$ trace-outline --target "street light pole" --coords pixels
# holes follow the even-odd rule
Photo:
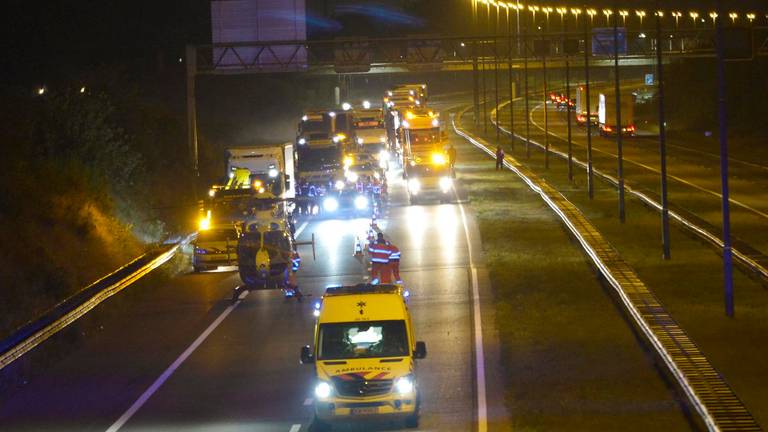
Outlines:
[[[495,2],[496,10],[493,44],[494,60],[494,84],[495,102],[496,124],[495,131],[496,129],[496,142],[499,146],[500,137],[500,133],[499,102],[499,79],[498,74],[499,70],[498,51],[498,39],[499,15],[499,4]]]
[[[588,197],[594,199],[594,185],[592,153],[591,110],[589,64],[589,24],[585,18],[584,23],[584,64],[585,72],[586,126],[587,148],[587,179]],[[584,8],[590,16],[590,22],[594,14],[594,10],[587,10],[585,4]]]
[[[721,177],[723,249],[724,289],[725,312],[727,316],[732,318],[734,314],[733,266],[730,232],[730,218],[728,173],[729,169],[728,160],[728,149],[726,107],[725,57],[724,48],[722,19],[712,19],[716,22],[717,52],[718,105],[720,153]],[[717,9],[722,17],[724,10],[721,0],[717,0]]]
[[[547,78],[546,59],[546,55],[542,53],[543,88],[543,103],[544,113],[545,135],[545,169],[549,169],[549,141],[548,118],[547,100],[548,98]]]
[[[510,101],[509,105],[510,119],[510,141],[511,151],[514,151],[515,136],[514,133],[514,94],[515,96],[512,68],[512,43],[511,22],[509,14],[509,7],[505,2],[507,28],[508,44],[507,48],[508,62],[508,74],[509,96]]]
[[[196,70],[197,66],[196,51],[196,47],[192,45],[187,45],[186,50],[186,64],[187,92],[186,96],[187,106],[187,130],[188,142],[195,181],[194,191],[196,195],[197,187],[197,179],[199,176],[199,158],[198,143],[196,109]]]
[[[526,138],[526,158],[530,158],[530,125],[529,94],[528,63],[527,30],[528,26],[524,23],[523,34],[523,47],[524,75],[524,84],[525,102],[524,106],[525,110]]]
[[[573,180],[573,174],[572,159],[573,155],[572,150],[572,131],[571,118],[572,114],[571,107],[570,78],[570,64],[569,66],[570,55],[569,51],[565,48],[565,69],[566,91],[566,102],[567,124],[568,154],[568,178],[569,182]],[[567,21],[563,20],[562,25],[563,31],[567,36]]]
[[[615,95],[616,125],[617,163],[619,220],[623,224],[626,218],[625,213],[624,179],[623,166],[623,146],[622,139],[623,131],[621,113],[620,73],[619,66],[619,50],[618,27],[618,15],[614,13],[613,27],[614,53]]]
[[[667,196],[667,178],[666,155],[666,133],[664,103],[664,92],[663,69],[661,42],[662,41],[661,18],[659,14],[656,15],[656,28],[657,38],[656,55],[658,83],[658,100],[659,122],[659,145],[661,180],[661,207],[662,241],[663,259],[667,260],[671,258],[669,230],[669,214]],[[657,10],[658,8],[658,0],[657,1]]]

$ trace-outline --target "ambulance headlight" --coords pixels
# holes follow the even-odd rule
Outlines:
[[[419,192],[421,187],[420,182],[418,179],[414,178],[408,180],[408,188],[411,193],[415,194]]]
[[[344,181],[340,180],[337,180],[334,185],[337,190],[340,190],[344,189],[345,185]]]
[[[336,211],[338,209],[339,205],[338,201],[334,198],[333,197],[329,197],[323,200],[323,207],[325,211],[332,212]]]
[[[443,177],[439,179],[439,184],[442,191],[445,192],[449,191],[452,187],[453,186],[453,182],[452,178],[448,177]]]
[[[363,210],[367,208],[368,206],[368,199],[364,196],[360,195],[355,198],[354,202],[355,208],[359,210]]]
[[[406,395],[412,393],[414,389],[414,384],[412,378],[409,376],[399,377],[395,382],[395,387],[400,395]]]
[[[277,177],[278,173],[277,169],[273,168],[271,169],[269,169],[268,173],[269,177],[273,178]]]
[[[326,382],[320,381],[315,387],[315,396],[320,399],[324,399],[329,398],[332,392],[332,388],[330,384]]]

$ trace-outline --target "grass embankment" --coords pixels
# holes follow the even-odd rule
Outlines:
[[[87,285],[135,258],[154,242],[162,239],[169,217],[163,217],[154,209],[170,205],[178,215],[186,215],[179,209],[189,188],[175,144],[183,145],[183,130],[170,113],[128,91],[117,96],[95,88],[84,91],[72,89],[31,96],[20,91],[3,88],[0,94],[2,118],[7,119],[0,128],[0,244],[4,245],[0,251],[0,338],[4,338]],[[163,193],[156,191],[161,184]]]
[[[472,207],[478,219],[490,278],[495,296],[496,324],[502,347],[502,370],[506,371],[506,402],[514,430],[686,430],[689,425],[674,397],[655,368],[650,356],[643,348],[593,271],[579,247],[573,242],[551,210],[510,171],[494,172],[493,161],[468,144],[458,145],[458,175],[469,191]]]
[[[666,261],[661,258],[660,215],[628,196],[626,202],[627,219],[623,225],[618,220],[617,190],[598,180],[595,184],[595,196],[591,201],[587,195],[586,173],[576,168],[573,182],[568,182],[566,162],[556,157],[550,157],[550,169],[544,169],[544,155],[536,146],[531,149],[531,158],[527,160],[523,144],[518,142],[513,152],[507,138],[503,138],[505,150],[558,189],[581,210],[636,271],[643,282],[659,297],[661,302],[686,331],[744,401],[747,407],[761,424],[768,422],[768,400],[764,396],[764,390],[768,384],[768,376],[764,368],[767,349],[762,342],[768,331],[768,291],[757,281],[735,268],[734,281],[736,293],[736,319],[727,318],[724,313],[723,296],[723,275],[721,259],[717,252],[704,243],[672,225],[672,260]],[[492,142],[496,138],[490,126],[487,141]],[[543,142],[542,136],[535,136],[536,141]],[[525,127],[521,120],[517,127]],[[481,128],[474,133],[482,134]],[[465,125],[472,119],[468,116]]]

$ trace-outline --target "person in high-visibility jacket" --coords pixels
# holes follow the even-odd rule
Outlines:
[[[399,270],[400,258],[401,256],[400,251],[393,243],[388,243],[389,248],[390,252],[388,268],[390,273],[393,274],[394,278],[397,283],[402,283],[402,279],[400,277]]]
[[[391,249],[384,238],[383,233],[378,233],[376,240],[373,244],[369,245],[368,252],[370,256],[371,266],[371,283],[382,282],[385,280],[391,280],[391,276],[386,276],[384,275],[391,272],[388,266],[391,253]]]

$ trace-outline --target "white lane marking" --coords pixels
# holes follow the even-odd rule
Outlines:
[[[301,424],[293,424],[289,430],[289,432],[298,432],[301,428]]]
[[[242,301],[248,295],[248,291],[245,291],[236,302],[225,309],[198,337],[154,382],[132,405],[118,420],[107,429],[107,432],[116,432],[128,421],[171,376],[178,368],[205,340],[219,325]]]
[[[307,227],[308,223],[306,220],[305,222],[303,222],[295,232],[294,234],[294,238],[298,238],[305,228]]]
[[[313,399],[311,398],[307,398],[303,403],[304,406],[307,406],[312,405],[313,401]]]
[[[476,370],[477,400],[477,415],[478,427],[477,432],[487,432],[487,412],[486,389],[486,382],[484,358],[483,336],[479,292],[479,286],[477,273],[477,269],[474,263],[467,221],[465,211],[463,206],[459,201],[459,207],[461,214],[467,245],[472,278],[472,290],[475,356]]]

